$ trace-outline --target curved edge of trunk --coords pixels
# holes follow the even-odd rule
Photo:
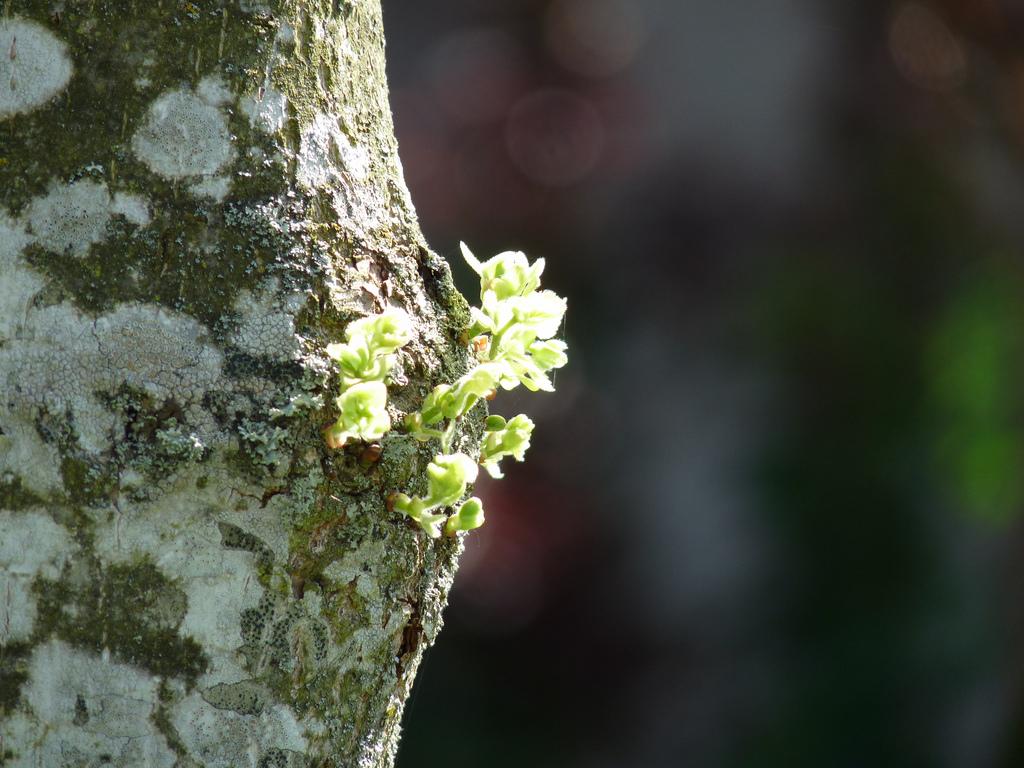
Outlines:
[[[423,650],[436,637],[461,546],[455,539],[433,543],[384,505],[391,490],[421,491],[429,452],[401,433],[386,435],[379,460],[326,448],[319,430],[331,418],[335,375],[323,351],[352,319],[397,305],[416,318],[416,336],[399,357],[390,398],[395,417],[414,406],[432,385],[466,370],[467,354],[457,339],[468,313],[444,262],[425,248],[401,174],[386,91],[380,6],[377,0],[315,0],[54,4],[10,0],[0,16],[0,375],[5,396],[0,404],[0,764],[18,766],[88,765],[193,767],[391,766],[397,745],[402,709]],[[458,439],[469,449],[480,437],[477,421]]]

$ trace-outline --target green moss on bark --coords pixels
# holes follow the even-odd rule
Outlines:
[[[52,635],[75,647],[101,654],[107,649],[119,661],[146,669],[156,675],[181,679],[191,688],[208,665],[208,660],[197,642],[190,637],[181,637],[178,631],[187,609],[187,597],[152,562],[144,559],[132,564],[113,564],[104,569],[96,560],[69,566],[59,580],[37,579],[32,588],[38,600],[38,617],[33,640],[35,645]],[[89,568],[86,574],[75,573],[74,568]]]
[[[20,689],[22,685],[28,678],[28,661],[32,647],[29,642],[0,645],[0,714],[12,711],[17,705],[20,699]]]
[[[40,505],[44,501],[39,495],[24,487],[22,479],[16,476],[10,475],[0,477],[0,510],[13,511],[19,511]]]

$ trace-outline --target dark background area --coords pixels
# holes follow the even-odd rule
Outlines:
[[[1024,3],[995,0],[904,2],[784,0],[384,0],[393,103],[405,172],[429,242],[451,260],[466,295],[477,293],[457,254],[462,239],[483,259],[508,248],[547,258],[545,285],[568,297],[569,366],[558,373],[556,394],[505,393],[495,404],[508,415],[526,409],[539,424],[525,465],[510,464],[504,482],[480,484],[489,522],[470,538],[440,640],[428,654],[406,715],[400,768],[481,766],[763,768],[914,766],[1009,768],[1024,766],[1024,577],[1020,515],[1024,496]]]

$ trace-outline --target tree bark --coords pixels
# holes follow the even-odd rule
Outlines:
[[[392,765],[404,703],[424,647],[435,639],[458,555],[457,540],[431,541],[384,504],[390,491],[423,492],[430,451],[394,430],[382,442],[382,453],[327,449],[320,429],[332,420],[337,378],[323,348],[342,337],[348,321],[392,306],[406,309],[416,320],[415,339],[400,353],[390,394],[394,420],[415,407],[431,386],[464,373],[469,358],[457,339],[468,313],[443,261],[426,250],[402,177],[387,98],[379,0],[0,0],[0,610],[0,765],[24,767],[99,766],[206,768]],[[480,433],[476,422],[459,439],[468,451]]]

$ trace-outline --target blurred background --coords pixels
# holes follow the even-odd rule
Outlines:
[[[921,766],[991,768],[1024,766],[1024,133],[1024,3],[1007,0],[433,0],[428,3],[384,0],[393,104],[406,176],[430,245],[450,259],[464,293],[478,294],[457,253],[461,238],[482,258],[509,248],[548,258],[544,283],[570,299],[566,330],[572,363],[557,375],[557,394],[498,398],[498,411],[529,410],[539,424],[526,464],[508,466],[506,481],[482,486],[489,523],[471,536],[439,643],[426,656],[407,715],[399,767],[724,768]]]

